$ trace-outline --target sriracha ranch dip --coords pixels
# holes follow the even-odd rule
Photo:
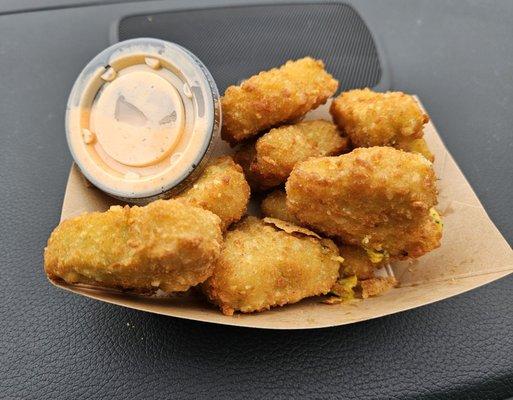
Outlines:
[[[66,110],[66,132],[68,144],[74,159],[84,176],[94,185],[111,196],[125,201],[139,204],[178,193],[192,183],[202,170],[220,133],[221,115],[218,90],[208,70],[194,55],[181,46],[161,40],[148,38],[139,38],[118,43],[104,50],[93,59],[79,75],[71,91]]]

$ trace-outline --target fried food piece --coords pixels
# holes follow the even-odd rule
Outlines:
[[[251,164],[255,158],[256,155],[255,142],[249,142],[244,144],[237,150],[233,156],[234,161],[241,166],[247,181],[252,191],[257,192],[265,189],[261,186],[260,187],[259,177],[254,174],[251,170]]]
[[[371,148],[358,148],[347,154],[336,157],[313,158],[296,165],[286,184],[288,210],[303,223],[312,228],[328,235],[340,238],[344,243],[363,246],[366,250],[380,252],[394,258],[416,258],[439,246],[442,232],[432,215],[431,209],[437,202],[436,178],[431,163],[422,156],[388,147],[373,147]]]
[[[328,297],[327,299],[323,300],[323,303],[328,304],[338,304],[355,298],[355,289],[358,283],[356,275],[345,277],[340,277],[330,290],[330,292],[333,296]]]
[[[408,152],[417,153],[423,155],[427,159],[432,162],[434,162],[435,158],[434,154],[432,154],[424,138],[414,139],[410,139],[408,136],[397,141],[394,147]]]
[[[246,212],[250,194],[250,188],[245,178],[241,167],[235,163],[231,157],[227,156],[223,156],[214,160],[207,166],[202,174],[191,188],[180,194],[177,198],[186,200],[191,204],[203,208],[212,212],[220,217],[222,224],[222,229],[225,230],[230,224],[239,220]]]
[[[340,277],[330,290],[331,296],[322,302],[326,304],[337,304],[354,299],[357,291],[361,298],[362,294],[368,295],[375,295],[369,293],[379,292],[380,287],[386,288],[379,279],[376,284],[368,283],[374,280],[374,272],[384,266],[389,259],[381,253],[366,251],[363,247],[347,245],[340,245],[339,252],[344,261],[340,268],[339,273]],[[360,284],[364,280],[363,291]]]
[[[433,157],[424,141],[413,142],[423,137],[423,125],[429,121],[428,115],[423,112],[412,96],[399,92],[376,93],[367,88],[348,91],[341,94],[331,104],[330,111],[335,123],[346,133],[355,147],[390,146],[409,151],[419,152],[432,161]]]
[[[358,280],[356,276],[352,274],[352,276],[341,278],[335,283],[330,292],[333,295],[322,301],[326,304],[339,304],[355,298],[365,299],[383,294],[390,289],[396,286],[398,282],[394,277],[375,277],[363,280]]]
[[[292,125],[287,125],[272,129],[257,140],[255,145],[256,151],[255,157],[250,166],[251,171],[259,181],[261,187],[276,186],[285,182],[296,163],[312,157],[337,155],[348,149],[348,139],[341,136],[339,130],[333,123],[323,120],[315,120],[311,121],[305,121]]]
[[[382,249],[376,250],[369,247],[365,248],[361,246],[341,245],[339,248],[340,254],[344,259],[341,271],[341,276],[348,276],[355,275],[360,279],[368,279],[373,277],[373,272],[385,266],[389,259],[389,254]],[[430,211],[431,217],[418,227],[410,245],[414,253],[422,253],[427,252],[434,248],[438,247],[442,231],[443,224],[440,217],[433,207]],[[287,201],[286,193],[282,190],[275,190],[266,196],[261,204],[261,209],[263,216],[286,221],[299,226],[306,225],[297,219],[289,210],[286,203]]]
[[[267,180],[263,177],[258,175],[251,170],[251,166],[256,156],[256,150],[254,141],[249,143],[243,144],[236,152],[233,157],[236,163],[240,165],[242,168],[247,181],[252,191],[263,191],[267,189],[276,185],[274,178]]]
[[[160,289],[166,292],[184,291],[206,280],[212,273],[215,261],[219,255],[222,243],[222,237],[219,217],[209,211],[174,200],[158,200],[144,207],[115,206],[104,212],[89,213],[64,221],[52,232],[44,253],[44,264],[47,275],[52,279],[61,279],[70,284],[82,283],[105,287],[129,289],[142,293],[152,292]]]
[[[428,216],[421,220],[418,225],[414,226],[411,230],[411,236],[408,248],[404,251],[409,254],[398,258],[417,258],[440,246],[443,230],[443,223],[438,213],[433,206],[428,212]]]
[[[273,129],[261,137],[255,142],[244,144],[236,153],[234,158],[242,167],[250,185],[255,191],[262,191],[279,185],[285,182],[296,163],[317,156],[338,155],[348,149],[348,139],[342,136],[335,125],[325,120],[303,121],[296,124],[283,126]]]
[[[279,306],[297,302],[303,298],[327,293],[338,278],[338,272],[341,260],[336,246],[331,240],[318,238],[300,233],[287,233],[273,224],[268,224],[254,217],[248,217],[227,233],[221,255],[216,263],[213,275],[202,286],[209,299],[220,307],[224,314],[231,315],[236,311],[249,312],[266,310],[273,306]]]
[[[373,255],[369,256],[368,252],[361,246],[341,245],[339,249],[340,254],[344,261],[342,265],[341,276],[352,276],[354,275],[360,280],[368,279],[374,277],[374,272],[384,266],[388,260],[381,252],[381,257]]]
[[[262,214],[266,217],[275,218],[284,221],[289,222],[296,225],[301,225],[300,221],[294,216],[290,213],[286,205],[286,194],[283,190],[275,190],[265,197],[261,204],[261,208]]]
[[[364,299],[375,296],[380,295],[384,293],[397,285],[397,280],[393,277],[378,277],[370,279],[364,280],[358,282],[358,291],[361,298]]]
[[[338,81],[325,71],[323,62],[308,57],[293,61],[289,61],[281,67],[262,72],[249,78],[239,86],[229,86],[221,100],[223,117],[222,138],[233,145],[254,136],[260,132],[282,123],[295,120],[303,116],[309,111],[326,102],[336,91],[338,87]]]

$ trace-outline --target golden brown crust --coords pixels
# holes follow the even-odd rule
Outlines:
[[[213,160],[205,169],[193,186],[178,196],[177,198],[186,200],[191,204],[208,210],[219,216],[222,222],[222,229],[225,230],[230,224],[239,220],[246,212],[250,196],[250,189],[240,166],[234,162],[232,158],[228,156],[224,156]]]
[[[234,155],[234,159],[242,168],[247,181],[253,192],[265,191],[269,188],[279,185],[281,183],[273,177],[266,178],[253,171],[252,170],[251,166],[256,157],[256,150],[254,142],[249,142],[244,144],[238,149]]]
[[[69,283],[83,283],[112,288],[132,289],[141,292],[160,289],[166,292],[183,291],[206,280],[212,273],[214,263],[220,252],[222,237],[219,218],[211,212],[174,200],[158,200],[144,207],[115,206],[103,213],[97,212],[85,214],[62,222],[52,233],[44,253],[45,271],[51,279],[61,279]]]
[[[338,237],[346,243],[363,246],[378,251],[386,251],[391,257],[398,258],[418,257],[439,246],[441,230],[435,231],[435,224],[430,215],[430,210],[437,202],[436,178],[431,163],[422,156],[394,149],[390,147],[355,148],[351,153],[336,157],[314,158],[297,164],[290,176],[286,185],[288,210],[297,218],[311,228],[332,236]]]
[[[289,61],[281,67],[262,72],[249,78],[239,86],[229,86],[221,100],[223,116],[222,138],[233,145],[254,136],[260,132],[280,124],[300,118],[312,109],[326,102],[328,98],[334,94],[338,86],[338,82],[324,70],[324,65],[322,61],[308,57],[294,61]]]
[[[323,120],[315,120],[311,121],[305,121],[292,125],[286,125],[271,130],[258,139],[255,144],[256,154],[250,166],[251,172],[262,182],[261,186],[266,186],[265,182],[272,182],[274,186],[284,183],[287,179],[296,163],[312,157],[338,155],[347,150],[348,146],[348,139],[341,136],[339,130],[333,123]]]
[[[306,121],[291,125],[285,125],[271,130],[256,141],[244,144],[236,153],[234,158],[242,167],[246,177],[252,189],[256,191],[264,191],[282,184],[286,181],[295,164],[311,157],[337,155],[346,151],[350,145],[348,139],[342,136],[336,126],[329,121],[319,120]]]
[[[270,308],[296,302],[306,297],[326,294],[337,279],[340,260],[337,247],[331,240],[318,238],[298,233],[290,234],[278,228],[273,224],[268,224],[254,217],[248,217],[227,233],[221,255],[216,263],[213,275],[202,286],[209,299],[220,307],[223,313],[230,315],[236,311],[247,312],[262,311]]]
[[[289,222],[296,225],[301,225],[301,223],[296,217],[291,214],[286,205],[286,194],[282,189],[277,189],[272,192],[265,197],[261,203],[261,211],[263,216],[278,219]]]
[[[358,290],[360,295],[362,299],[367,299],[367,298],[380,295],[384,293],[397,285],[397,280],[393,277],[378,277],[375,278],[364,280],[358,282]]]
[[[340,255],[344,260],[342,266],[341,276],[350,276],[355,275],[360,280],[368,279],[374,277],[374,272],[384,266],[388,260],[384,258],[376,263],[372,262],[367,253],[361,246],[341,245],[339,248]]]
[[[390,146],[409,151],[419,152],[432,161],[432,155],[424,142],[410,143],[423,137],[423,125],[429,121],[428,115],[423,112],[418,104],[412,96],[399,92],[376,93],[367,88],[348,91],[341,94],[331,103],[330,112],[334,121],[349,137],[354,147]],[[422,151],[415,150],[416,147]]]
[[[424,138],[412,139],[408,137],[405,137],[398,140],[394,146],[395,148],[403,150],[408,152],[417,153],[423,155],[427,159],[432,162],[434,162],[435,158],[434,154],[430,150]]]
[[[262,219],[264,223],[274,225],[278,229],[290,234],[297,234],[314,237],[318,239],[324,239],[320,235],[308,229],[301,226],[296,225],[292,223],[275,218],[266,217]]]

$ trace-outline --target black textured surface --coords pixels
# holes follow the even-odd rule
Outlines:
[[[91,57],[108,45],[111,22],[125,15],[176,7],[176,2],[149,2],[0,16],[0,222],[0,399],[91,399],[170,398],[213,399],[236,398],[459,399],[502,399],[513,396],[513,276],[452,299],[382,319],[339,328],[298,332],[274,332],[233,328],[183,321],[119,308],[62,292],[49,285],[42,271],[42,247],[58,220],[70,159],[63,133],[64,106],[74,78]],[[384,2],[356,1],[355,7],[386,47],[396,88],[419,94],[449,148],[503,234],[513,242],[512,198],[513,86],[510,69],[513,64],[513,2],[398,0]],[[202,1],[189,2],[186,7],[201,6]]]
[[[309,56],[324,60],[329,71],[340,79],[340,90],[366,86],[372,87],[380,83],[381,69],[377,51],[370,32],[363,21],[353,8],[344,4],[323,4],[283,5],[275,4],[262,6],[223,7],[219,8],[148,14],[124,18],[119,24],[119,39],[123,40],[138,37],[156,37],[177,43],[189,49],[198,56],[211,72],[222,94],[227,87],[257,73],[280,65],[288,60]]]

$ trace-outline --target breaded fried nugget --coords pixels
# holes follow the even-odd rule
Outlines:
[[[296,163],[317,156],[337,155],[347,150],[348,146],[348,139],[342,136],[335,125],[325,120],[303,121],[296,124],[282,126],[271,130],[254,142],[243,145],[236,153],[234,158],[242,167],[252,189],[259,191],[265,190],[279,185],[285,182]]]
[[[222,244],[222,237],[219,217],[209,211],[175,200],[158,200],[144,207],[115,206],[105,212],[95,212],[86,214],[64,221],[52,232],[44,253],[44,264],[47,275],[52,279],[61,279],[68,283],[83,283],[105,287],[132,289],[140,293],[150,292],[160,289],[166,292],[184,291],[206,280],[211,274]]]
[[[338,278],[338,272],[341,260],[336,245],[330,240],[298,233],[288,233],[273,225],[253,217],[248,217],[227,233],[221,255],[216,263],[213,275],[204,283],[203,288],[209,299],[220,307],[224,314],[231,315],[236,311],[249,312],[266,310],[273,306],[280,306],[298,301],[304,298],[327,293]]]
[[[256,156],[256,150],[254,142],[250,142],[242,145],[236,152],[233,157],[236,163],[242,167],[245,177],[252,191],[256,192],[265,190],[276,185],[274,177],[268,180],[263,177],[258,175],[251,170],[251,166]]]
[[[423,137],[423,125],[429,121],[428,115],[423,112],[412,96],[399,92],[376,93],[367,88],[348,91],[341,94],[331,103],[330,112],[335,122],[348,136],[355,147],[390,146],[408,151],[419,152],[432,161],[433,157],[424,141],[414,143],[410,143]]]
[[[441,235],[441,224],[436,223],[431,209],[437,202],[436,178],[431,163],[423,156],[394,149],[390,147],[373,147],[371,148],[358,148],[347,154],[336,157],[313,158],[296,165],[286,184],[287,206],[290,212],[303,223],[328,235],[337,237],[348,244],[359,245],[370,251],[380,252],[393,258],[416,258],[439,246]]]
[[[265,197],[261,204],[261,211],[264,217],[275,218],[284,221],[289,222],[296,225],[301,225],[300,221],[294,216],[290,213],[286,205],[286,193],[282,190],[277,189],[273,191]]]
[[[276,125],[302,117],[309,111],[326,102],[336,91],[338,87],[338,81],[324,70],[324,65],[322,61],[308,57],[293,61],[289,61],[279,68],[272,69],[251,77],[238,86],[229,86],[221,100],[223,117],[222,138],[234,145]]]
[[[343,245],[338,247],[341,256],[344,260],[342,267],[341,276],[350,276],[355,275],[360,280],[368,279],[374,277],[374,272],[384,266],[387,262],[387,258],[379,255],[377,257],[373,254],[369,255],[365,249],[359,246]]]
[[[250,194],[250,189],[240,166],[234,162],[232,158],[228,156],[223,156],[214,160],[207,166],[202,174],[191,188],[180,194],[177,198],[186,200],[191,204],[207,209],[220,217],[222,224],[222,229],[225,230],[230,224],[239,220],[246,212]]]
[[[296,163],[312,157],[337,155],[348,149],[348,139],[341,136],[339,129],[332,123],[324,120],[303,121],[296,124],[279,127],[271,130],[256,141],[256,155],[250,166],[251,171],[259,180],[264,188],[269,182],[276,186],[285,182]]]

